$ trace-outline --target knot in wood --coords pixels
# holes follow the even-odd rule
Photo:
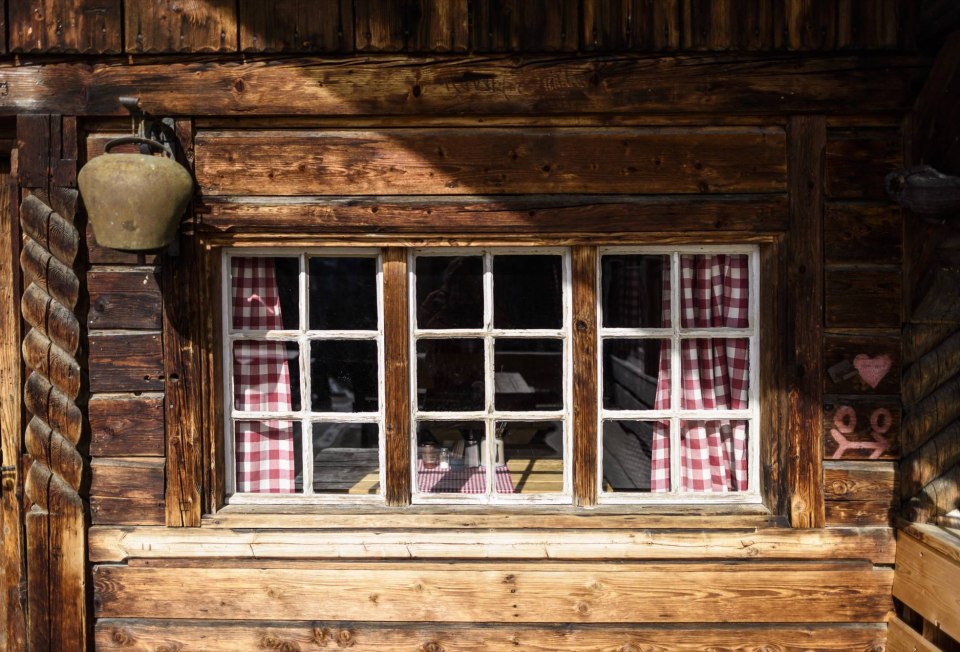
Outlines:
[[[332,633],[329,627],[314,627],[312,633],[312,643],[319,647],[325,647],[328,640],[332,639]]]
[[[260,649],[269,650],[274,650],[278,652],[300,652],[301,648],[297,642],[285,640],[274,635],[266,634],[261,637],[259,643]]]
[[[111,638],[115,643],[121,646],[128,646],[134,644],[135,640],[127,631],[120,629],[114,629],[112,633]]]
[[[579,601],[576,605],[576,610],[582,615],[587,615],[590,611],[590,604],[584,601]]]
[[[445,648],[437,641],[429,641],[422,644],[419,648],[419,652],[444,652]]]
[[[356,641],[354,631],[349,629],[343,629],[338,631],[336,638],[337,645],[342,648],[354,647]]]

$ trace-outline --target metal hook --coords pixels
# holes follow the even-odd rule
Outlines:
[[[119,97],[120,104],[131,114],[132,126],[132,131],[134,135],[141,137],[145,137],[146,133],[145,127],[146,115],[141,106],[139,97],[131,96],[123,96]]]

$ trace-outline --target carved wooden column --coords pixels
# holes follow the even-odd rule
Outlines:
[[[83,414],[78,404],[83,386],[79,360],[82,330],[77,313],[81,300],[81,283],[75,268],[81,240],[74,222],[77,210],[76,169],[76,119],[42,115],[18,118],[18,147],[20,151],[20,176],[25,195],[20,206],[21,227],[24,238],[20,258],[24,291],[19,305],[27,330],[21,347],[25,366],[24,403],[27,423],[25,437],[29,468],[25,482],[28,593],[27,609],[28,637],[31,652],[86,650],[86,582],[85,503],[80,494],[86,470],[85,460],[77,448],[83,434]]]

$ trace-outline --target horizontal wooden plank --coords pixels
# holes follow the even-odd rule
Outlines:
[[[896,566],[897,570],[893,586],[893,595],[954,639],[960,640],[960,563],[954,558],[949,557],[909,535],[899,536]]]
[[[833,396],[824,404],[823,440],[824,459],[855,459],[894,460],[900,457],[900,436],[902,413],[900,402],[895,398],[880,398],[856,396]]]
[[[827,269],[825,273],[825,303],[824,310],[826,326],[830,328],[901,328],[901,273],[899,267],[890,267],[867,269]]]
[[[96,617],[240,619],[269,621],[278,619],[449,622],[559,622],[582,623],[668,622],[880,622],[892,605],[889,595],[893,572],[862,565],[836,564],[831,569],[758,562],[723,564],[591,564],[544,563],[452,564],[368,563],[343,566],[332,562],[315,562],[307,568],[205,568],[94,566]],[[203,591],[182,592],[187,576],[191,585],[204,587]]]
[[[334,649],[345,648],[355,652],[379,652],[383,650],[403,650],[485,652],[524,650],[535,652],[598,652],[602,650],[670,650],[676,652],[697,652],[707,649],[767,649],[782,652],[803,652],[814,649],[825,652],[866,652],[882,649],[887,628],[880,623],[853,626],[809,625],[802,626],[752,625],[719,628],[706,626],[680,627],[571,626],[477,625],[383,625],[349,622],[284,622],[270,623],[223,621],[175,621],[120,619],[100,619],[96,625],[96,649],[108,652],[152,652],[158,649],[217,652],[260,649],[294,650],[330,647]]]
[[[396,129],[369,131],[200,131],[195,140],[197,182],[205,195],[342,195],[347,187],[352,195],[408,195],[560,193],[625,194],[739,193],[784,192],[786,184],[786,138],[782,128],[654,129],[479,129]]]
[[[128,528],[94,527],[89,532],[91,562],[119,562],[134,558],[191,558],[229,557],[233,558],[350,559],[609,559],[613,560],[642,559],[867,559],[876,564],[892,564],[894,549],[892,528],[838,528],[827,530],[796,530],[785,528],[759,530],[697,531],[526,530],[474,531],[466,540],[462,530],[393,532],[381,530],[310,530],[292,531],[264,530]]]
[[[831,132],[828,137],[826,156],[826,194],[829,199],[863,199],[889,201],[884,185],[884,177],[890,172],[903,166],[902,142],[898,129],[878,130],[843,131]]]
[[[900,206],[882,204],[850,203],[828,203],[825,207],[823,236],[825,263],[832,264],[866,263],[870,264],[899,264],[902,256],[903,225]]]
[[[206,197],[199,220],[205,229],[275,231],[292,228],[299,232],[394,233],[418,233],[444,231],[469,234],[496,233],[599,233],[687,231],[783,232],[786,228],[786,197],[766,195],[709,197],[611,197],[580,196],[473,197],[432,196],[403,198],[391,197],[349,198],[342,197],[295,201],[254,197],[218,200]]]
[[[897,467],[895,463],[875,461],[845,461],[837,462],[829,461],[824,463],[824,490],[826,499],[836,501],[888,501],[892,503],[898,499],[897,482]]]
[[[101,332],[89,335],[89,363],[90,391],[96,392],[154,391],[164,389],[161,341],[160,333],[151,332]]]
[[[960,531],[930,524],[910,523],[900,525],[901,530],[908,535],[940,553],[960,566]]]
[[[899,336],[893,332],[871,336],[826,335],[824,339],[824,369],[823,394],[864,395],[896,395],[900,393],[901,359]]]
[[[173,0],[136,1],[126,0],[124,10],[125,51],[143,53],[231,52],[237,50],[238,40],[237,8],[235,0],[205,0],[201,3],[184,3]]]
[[[90,452],[91,456],[164,456],[164,427],[163,396],[158,394],[148,395],[134,395],[112,394],[110,395],[95,395],[90,398],[88,406],[91,435]]]
[[[100,246],[97,242],[91,225],[87,225],[85,234],[88,262],[94,265],[127,264],[134,265],[152,265],[159,262],[159,256],[153,253],[145,253],[122,251]]]
[[[888,620],[888,631],[885,649],[886,652],[941,652],[940,648],[926,639],[919,633],[895,615]]]
[[[889,526],[898,510],[899,504],[899,498],[889,497],[887,499],[854,501],[842,501],[830,500],[826,501],[826,523],[829,527],[840,526],[854,527],[877,526]]]
[[[160,525],[164,523],[164,458],[96,458],[91,461],[90,505],[93,524]]]
[[[680,56],[634,55],[569,57],[495,55],[479,61],[464,57],[370,56],[346,66],[337,58],[256,59],[220,64],[204,61],[182,62],[167,60],[129,64],[121,60],[84,67],[70,63],[0,68],[0,80],[8,91],[0,99],[0,115],[28,111],[83,115],[127,115],[117,99],[135,87],[145,110],[158,115],[390,115],[469,114],[479,115],[564,114],[608,112],[782,114],[797,112],[856,113],[910,110],[914,101],[916,84],[925,77],[929,64],[920,57],[889,55],[760,55],[697,54]]]
[[[159,330],[162,325],[162,300],[159,282],[159,272],[151,268],[146,269],[140,268],[126,269],[94,267],[87,272],[87,284],[89,295],[88,327],[92,329],[130,329]]]

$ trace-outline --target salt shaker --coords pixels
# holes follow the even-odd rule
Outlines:
[[[474,434],[468,434],[464,454],[464,463],[466,467],[471,468],[480,467],[480,447],[478,441]]]
[[[439,468],[442,470],[448,470],[450,467],[451,451],[448,447],[444,447],[440,449],[439,464]]]

